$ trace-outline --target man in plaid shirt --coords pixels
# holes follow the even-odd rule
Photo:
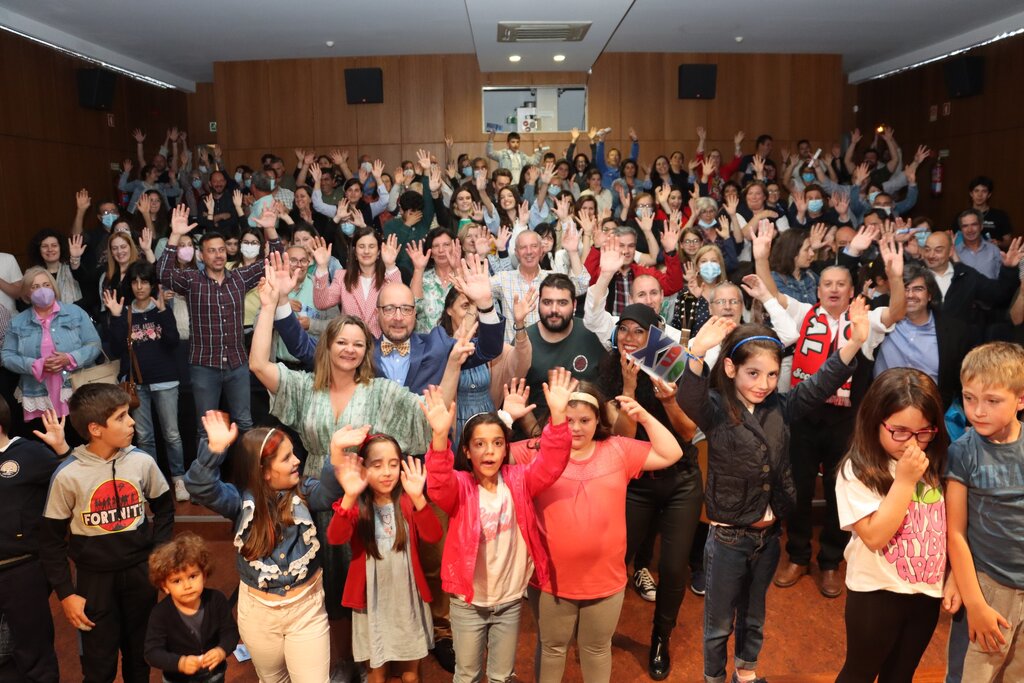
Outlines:
[[[243,323],[244,299],[247,292],[257,286],[264,272],[263,261],[231,270],[226,269],[227,256],[224,236],[214,231],[203,234],[200,244],[205,270],[174,268],[180,238],[196,227],[195,223],[189,224],[187,207],[180,205],[172,212],[171,231],[165,250],[157,263],[158,276],[162,285],[188,298],[191,330],[189,357],[189,370],[195,402],[198,438],[206,437],[201,418],[209,410],[218,410],[222,393],[233,421],[244,431],[252,428],[248,363],[243,343]],[[282,246],[276,231],[276,214],[267,211],[255,219],[264,231],[270,250],[281,252]]]

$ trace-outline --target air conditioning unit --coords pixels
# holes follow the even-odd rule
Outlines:
[[[497,39],[499,43],[532,42],[578,42],[583,40],[591,26],[591,22],[555,22],[533,21],[503,21],[498,23],[497,32]]]

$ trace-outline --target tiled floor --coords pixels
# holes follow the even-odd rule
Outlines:
[[[843,662],[845,650],[843,619],[844,597],[830,601],[819,594],[812,577],[804,577],[795,587],[782,590],[773,587],[769,592],[766,637],[759,673],[774,683],[831,683]],[[618,682],[647,681],[646,664],[653,607],[629,589],[613,644],[614,661],[613,680]],[[697,683],[702,680],[701,643],[702,599],[687,591],[671,645],[673,669],[668,680]],[[217,562],[211,585],[229,595],[237,584],[234,550],[230,542],[228,524],[192,523],[179,522],[177,530],[190,529],[209,539]],[[65,620],[56,599],[52,598],[62,681],[81,680],[76,633]],[[943,680],[945,648],[949,619],[944,616],[922,661],[916,680],[920,683],[939,683]],[[518,647],[517,672],[524,682],[532,680],[536,627],[529,609],[524,607],[522,629]],[[228,682],[248,683],[258,681],[250,663],[241,664],[229,657]],[[446,683],[452,679],[429,657],[422,664],[423,683]],[[571,650],[564,681],[576,683],[583,680]],[[178,515],[209,515],[204,509],[181,504]],[[159,683],[160,675],[154,671],[151,680]]]

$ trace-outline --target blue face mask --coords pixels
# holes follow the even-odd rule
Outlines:
[[[555,185],[548,186],[548,194],[552,196],[556,196],[560,194],[561,188]]]
[[[920,247],[924,247],[929,236],[930,236],[931,232],[926,229],[923,229],[915,234],[915,237]]]
[[[698,219],[698,223],[702,228],[709,229],[717,226],[717,222],[713,221],[706,221],[702,219]]]
[[[811,173],[804,173],[800,176],[805,184],[813,183],[816,179],[815,174]]]
[[[269,187],[270,191],[274,191],[276,184],[276,183],[275,179],[271,178],[269,180]]]
[[[877,197],[880,193],[879,191],[873,191],[868,194],[868,200],[869,204],[874,202]]]
[[[892,207],[884,206],[886,207],[875,207],[878,209],[884,212],[887,216],[891,216],[892,214]]]
[[[473,176],[473,168],[468,166],[463,167],[461,172],[464,177],[469,178]]]
[[[236,172],[233,177],[234,177],[235,182],[241,184],[243,180],[243,173],[241,172]]]
[[[208,173],[208,167],[204,166],[199,166],[198,169],[200,173],[204,174]]]
[[[106,228],[110,229],[118,219],[120,215],[113,213],[108,213],[101,216],[101,222]]]
[[[251,178],[246,178],[244,181],[244,185],[246,188],[250,188],[252,182]]]
[[[340,224],[340,226],[342,231],[346,236],[350,237],[354,234],[356,226],[350,222],[344,222]]]
[[[815,213],[822,211],[824,204],[823,199],[810,199],[807,203],[808,210]]]
[[[192,188],[199,190],[202,186],[202,181],[200,178],[196,178],[191,181]]]
[[[721,268],[717,262],[709,261],[700,265],[699,270],[699,274],[704,281],[709,283],[712,282],[721,275]]]

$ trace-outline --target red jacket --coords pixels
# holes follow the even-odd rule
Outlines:
[[[333,506],[335,513],[328,527],[326,534],[329,543],[339,545],[351,541],[352,559],[348,572],[342,598],[342,605],[352,609],[367,609],[366,584],[366,550],[360,537],[354,534],[359,512],[358,505],[343,511],[340,498]],[[417,547],[418,537],[431,544],[441,540],[443,532],[440,522],[430,505],[416,512],[409,495],[401,494],[399,501],[402,515],[407,524],[408,536],[405,550],[410,553],[410,561],[418,591],[425,602],[432,602],[432,597],[420,565]]]
[[[448,532],[443,552],[441,571],[442,586],[447,593],[464,597],[467,602],[473,602],[473,580],[481,533],[480,524],[478,483],[472,473],[453,470],[454,456],[450,448],[444,452],[430,449],[426,455],[428,493],[431,499],[450,516]],[[568,464],[571,451],[571,437],[567,423],[557,425],[548,424],[541,435],[539,455],[530,463],[522,465],[503,465],[501,475],[511,494],[517,523],[535,567],[537,582],[546,583],[549,560],[537,523],[533,497],[553,485]]]
[[[629,264],[634,278],[640,275],[649,275],[658,280],[661,285],[665,297],[672,296],[683,289],[684,281],[682,269],[677,252],[670,255],[665,253],[664,261],[666,268],[664,273],[655,268],[643,266],[636,263]],[[590,275],[592,284],[600,277],[600,249],[592,248],[588,253],[584,265]]]

